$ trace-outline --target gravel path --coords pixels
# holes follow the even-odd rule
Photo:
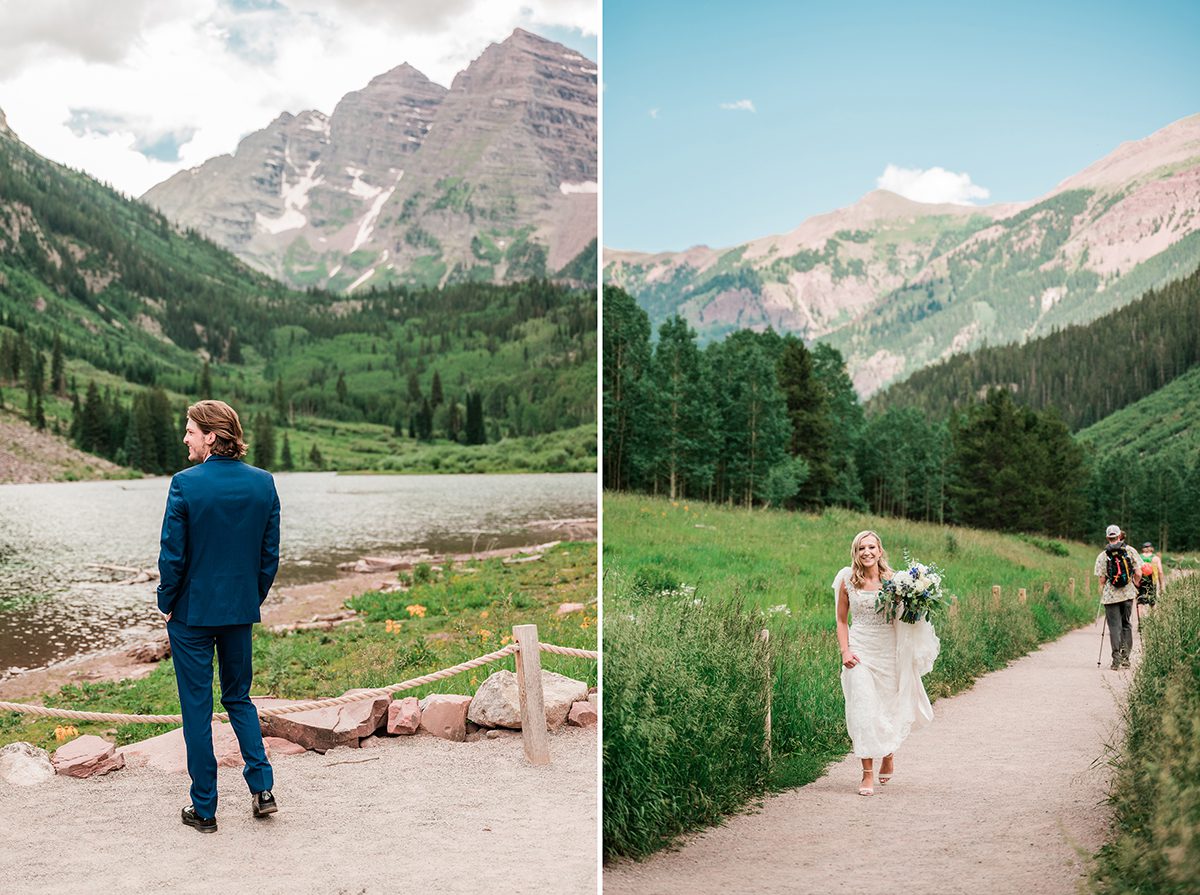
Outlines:
[[[60,777],[25,788],[0,783],[0,848],[4,869],[0,890],[10,894],[75,892],[184,893],[250,892],[256,895],[410,892],[467,893],[595,893],[597,888],[597,738],[595,729],[567,728],[550,737],[552,764],[533,768],[525,761],[519,736],[461,744],[426,736],[385,738],[375,748],[277,757],[274,761],[280,813],[255,821],[239,769],[219,769],[218,833],[205,835],[182,825],[178,813],[187,802],[188,777],[128,768],[86,781]]]
[[[1116,740],[1121,702],[1130,674],[1108,670],[1107,644],[1102,668],[1096,667],[1100,628],[1089,625],[979,680],[971,690],[935,703],[935,724],[912,735],[897,754],[895,779],[869,799],[856,795],[860,766],[852,756],[830,767],[826,775],[808,786],[767,798],[761,810],[690,838],[682,848],[641,862],[618,862],[604,869],[604,895],[665,895],[702,892],[927,895],[1061,895],[1071,893],[1105,836],[1107,826],[1105,744]]]

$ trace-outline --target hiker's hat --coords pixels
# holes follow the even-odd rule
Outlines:
[[[1108,526],[1106,530],[1106,538],[1112,538],[1119,537],[1121,532],[1120,526],[1114,524]]]
[[[1153,546],[1151,541],[1147,541],[1143,543],[1142,547],[1144,548]]]

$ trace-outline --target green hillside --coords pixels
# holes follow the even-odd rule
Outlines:
[[[867,405],[871,411],[888,407],[917,407],[934,419],[967,405],[992,388],[1009,389],[1017,401],[1037,410],[1054,408],[1073,429],[1084,428],[1159,390],[1200,362],[1200,268],[1143,295],[1138,300],[1087,324],[1070,326],[1024,344],[985,348],[956,356],[926,368],[875,396]]]
[[[1183,464],[1195,461],[1200,452],[1200,371],[1199,365],[1159,389],[1079,432],[1078,440],[1099,455],[1115,452],[1128,452],[1143,460],[1164,459]]]
[[[81,174],[47,161],[11,136],[0,134],[0,396],[36,426],[68,434],[85,450],[153,472],[168,472],[183,462],[168,444],[184,405],[201,397],[222,397],[237,406],[263,449],[256,458],[266,465],[293,468],[372,468],[437,469],[440,449],[456,450],[454,468],[594,468],[596,294],[537,280],[503,287],[467,282],[442,291],[405,289],[371,290],[352,298],[314,290],[294,292],[252,270],[193,231],[177,232],[162,215]],[[485,442],[492,446],[484,464],[462,456],[462,449]],[[552,448],[518,439],[550,439]],[[281,455],[287,433],[291,464]],[[94,382],[96,398],[85,397]]]

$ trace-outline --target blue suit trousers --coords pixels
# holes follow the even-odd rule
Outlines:
[[[252,794],[273,789],[273,772],[265,752],[257,710],[249,697],[252,678],[252,637],[250,624],[211,627],[189,626],[173,619],[167,625],[181,705],[188,771],[192,781],[190,793],[194,809],[201,817],[215,817],[217,805],[217,764],[213,749],[211,719],[213,708],[213,663],[214,647],[218,660],[222,702],[236,735],[244,762],[243,775]]]

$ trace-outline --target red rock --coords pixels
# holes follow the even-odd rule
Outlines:
[[[94,775],[102,775],[125,766],[125,755],[115,754],[115,745],[96,735],[83,735],[65,744],[55,752],[52,760],[56,773],[77,778],[84,778]]]
[[[282,738],[273,736],[265,736],[264,743],[270,754],[286,755],[295,754],[301,754],[309,751],[303,746]]]
[[[595,725],[598,720],[598,715],[594,706],[588,701],[578,701],[572,705],[568,715],[567,722],[570,726],[581,727],[587,727]]]
[[[264,734],[285,739],[309,749],[323,753],[338,746],[358,748],[361,739],[372,734],[380,727],[387,715],[390,697],[383,695],[336,706],[275,716],[265,715],[261,719]],[[255,698],[254,703],[261,708],[292,705],[305,701]],[[345,696],[364,691],[351,689]]]
[[[451,741],[464,742],[466,738],[466,728],[467,712],[472,700],[469,696],[446,694],[435,694],[427,697],[421,703],[420,730]]]
[[[186,774],[186,748],[181,727],[160,735],[116,749],[117,754],[122,756],[129,767],[149,767],[169,773]],[[214,752],[219,766],[240,768],[244,765],[236,735],[228,723],[212,721],[212,732]]]
[[[422,714],[419,701],[414,697],[406,697],[399,700],[394,700],[389,704],[386,732],[392,735],[411,735],[416,734],[420,726]]]

